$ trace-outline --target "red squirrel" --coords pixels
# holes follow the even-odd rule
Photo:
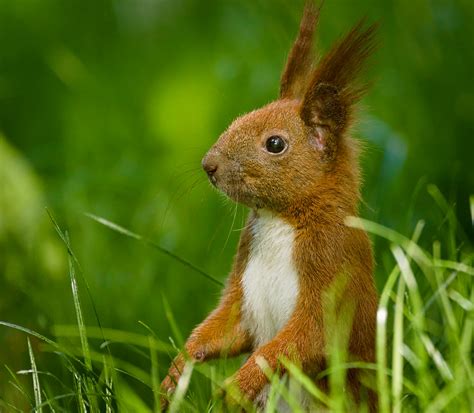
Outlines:
[[[316,59],[313,50],[313,35],[319,16],[319,8],[307,0],[297,38],[289,55],[281,80],[279,99],[236,119],[219,138],[202,160],[202,165],[213,185],[233,200],[250,208],[247,224],[242,231],[232,270],[218,306],[191,334],[185,345],[185,351],[191,359],[200,362],[220,357],[224,352],[228,357],[250,352],[249,358],[230,380],[247,400],[256,401],[269,381],[257,362],[260,355],[273,370],[285,374],[279,359],[284,356],[298,363],[306,374],[313,378],[328,366],[326,341],[324,295],[339,275],[344,274],[347,278],[340,299],[354,304],[354,310],[348,345],[351,360],[370,362],[375,361],[375,335],[377,296],[373,278],[373,260],[370,242],[365,232],[345,225],[345,217],[356,215],[360,194],[360,179],[357,142],[350,137],[349,130],[354,120],[355,105],[368,88],[356,80],[365,62],[374,49],[375,24],[364,30],[362,21],[354,27],[322,58]],[[167,396],[173,392],[185,362],[185,356],[181,354],[176,357],[162,385],[162,406],[166,407]],[[357,372],[349,371],[347,384],[355,401],[359,400],[361,384]],[[321,380],[317,384],[327,391],[328,384]]]

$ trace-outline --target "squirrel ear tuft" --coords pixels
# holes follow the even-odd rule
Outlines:
[[[280,98],[302,98],[305,92],[313,66],[315,58],[313,50],[313,39],[314,33],[319,17],[321,6],[316,7],[314,0],[306,0],[305,6],[300,26],[298,35],[289,54],[280,82]]]
[[[377,26],[373,25],[363,31],[364,20],[361,20],[343,39],[339,41],[319,63],[313,72],[301,105],[300,115],[302,119],[312,130],[319,146],[331,156],[335,154],[338,139],[349,125],[354,104],[360,99],[367,89],[367,85],[357,83],[357,78],[364,66],[367,59],[375,49],[374,40]]]

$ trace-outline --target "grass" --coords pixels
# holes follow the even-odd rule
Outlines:
[[[394,263],[381,292],[377,317],[376,364],[352,363],[347,361],[342,347],[331,355],[331,366],[318,376],[328,376],[333,388],[329,395],[321,392],[301,370],[287,360],[282,360],[290,376],[281,378],[271,372],[263,359],[258,361],[271,382],[266,412],[276,411],[280,400],[285,400],[295,412],[304,411],[297,396],[303,389],[312,399],[334,411],[352,411],[353,407],[342,390],[344,378],[348,368],[357,368],[376,377],[372,384],[378,394],[380,412],[440,412],[445,411],[468,412],[474,410],[474,373],[472,363],[473,348],[474,294],[472,279],[474,275],[474,254],[472,246],[462,232],[454,214],[436,187],[430,186],[428,191],[445,216],[443,238],[430,243],[422,236],[426,223],[418,222],[410,238],[374,222],[352,217],[347,220],[347,225],[364,229],[374,236],[387,240],[382,258]],[[0,322],[1,327],[15,329],[25,333],[30,361],[29,369],[15,372],[6,367],[10,385],[34,412],[52,411],[109,412],[118,411],[149,412],[159,410],[159,384],[169,362],[183,344],[183,335],[167,301],[163,296],[164,309],[174,337],[166,340],[157,336],[150,327],[142,324],[145,333],[139,334],[102,327],[96,312],[96,325],[88,325],[83,317],[81,296],[76,275],[83,277],[83,272],[74,253],[67,234],[50,215],[54,226],[68,253],[72,300],[76,315],[75,325],[56,325],[53,331],[54,338],[5,321]],[[219,361],[198,365],[188,361],[169,408],[171,412],[191,412],[222,411],[222,402],[217,395],[224,381],[239,365],[240,359]],[[147,239],[103,218],[89,215],[94,220],[113,230],[142,242],[170,256],[189,269],[213,282],[220,282],[194,265]],[[42,370],[35,357],[38,350],[52,354],[65,372],[61,377]],[[148,370],[126,361],[114,350],[118,346],[144,359]],[[9,411],[19,411],[18,407],[0,398],[0,405]],[[30,376],[30,386],[25,386],[19,378],[25,375]],[[474,219],[474,197],[470,197],[470,204]],[[86,292],[91,295],[86,282]]]

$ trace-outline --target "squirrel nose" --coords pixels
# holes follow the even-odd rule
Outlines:
[[[218,169],[218,163],[216,157],[211,153],[207,154],[202,161],[202,166],[205,171],[207,174],[211,182],[215,185],[217,181],[215,174]]]
[[[217,164],[214,162],[203,162],[203,168],[207,174],[210,178],[214,175],[218,168]]]

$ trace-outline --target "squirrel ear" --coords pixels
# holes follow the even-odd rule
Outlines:
[[[321,6],[317,8],[313,0],[306,0],[305,6],[300,26],[298,35],[289,54],[280,82],[280,98],[301,98],[304,94],[309,78],[310,73],[313,68],[313,63],[315,59],[313,51],[313,37],[319,16]]]
[[[367,85],[361,85],[356,82],[365,62],[374,49],[374,38],[377,26],[373,25],[365,30],[361,29],[365,20],[361,20],[343,39],[338,42],[320,62],[313,72],[301,105],[300,114],[301,118],[312,131],[317,147],[323,150],[330,159],[335,156],[338,140],[350,123],[353,106],[360,99],[367,89]]]
[[[337,135],[347,116],[346,109],[337,90],[332,84],[320,83],[313,89],[311,89],[311,93],[307,93],[300,112],[301,118],[310,129],[311,137],[311,141],[317,148],[325,153],[328,157],[332,158],[337,147]]]

